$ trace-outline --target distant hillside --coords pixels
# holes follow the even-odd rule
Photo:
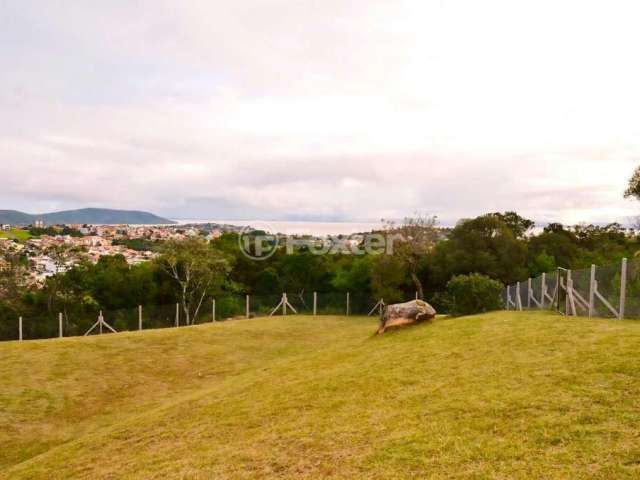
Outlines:
[[[31,215],[21,212],[13,210],[0,210],[0,224],[20,225],[25,224],[30,224],[35,217]]]
[[[0,224],[24,225],[31,224],[37,220],[42,220],[47,224],[158,224],[172,224],[176,222],[147,212],[93,208],[84,208],[86,209],[72,210],[40,214],[29,214],[13,210],[0,210]]]

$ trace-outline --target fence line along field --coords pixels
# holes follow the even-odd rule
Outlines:
[[[112,335],[0,343],[0,479],[73,478],[417,478],[637,478],[640,472],[637,426],[640,421],[640,322],[568,317],[546,312],[503,312],[444,319],[375,337],[376,318],[359,316],[283,316]]]
[[[0,322],[0,340],[27,340],[85,335],[159,328],[178,327],[187,325],[182,304],[177,303],[161,305],[139,305],[135,308],[108,310],[95,307],[88,312],[68,314],[61,311],[44,319],[19,316],[15,318],[15,322]],[[264,317],[276,314],[343,315],[355,314],[368,315],[378,315],[384,300],[376,299],[369,294],[345,292],[305,292],[262,295],[224,295],[206,300],[189,321],[188,325],[199,324],[230,319]]]
[[[548,309],[558,311],[568,315],[592,317],[596,316],[621,319],[628,318],[640,318],[640,264],[637,258],[630,260],[624,258],[618,263],[602,266],[593,265],[589,268],[575,269],[558,268],[555,272],[544,273],[537,277],[506,286],[502,293],[503,306],[508,310]]]

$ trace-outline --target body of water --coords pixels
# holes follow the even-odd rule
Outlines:
[[[346,235],[359,232],[368,232],[374,229],[378,229],[382,226],[382,222],[330,222],[284,221],[246,220],[237,220],[215,219],[208,220],[198,219],[175,219],[180,224],[215,223],[242,226],[248,225],[256,229],[267,231],[273,233],[281,233],[291,235],[305,235],[305,234],[317,236],[334,235]]]

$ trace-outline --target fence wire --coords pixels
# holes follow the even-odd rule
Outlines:
[[[607,318],[619,318],[640,319],[640,259],[635,258],[614,264],[583,269],[569,270],[562,269],[505,287],[502,293],[504,308],[512,310],[545,309],[557,311],[563,314],[579,316],[593,316]]]
[[[246,295],[230,294],[214,298],[205,298],[197,310],[192,306],[188,316],[181,304],[148,305],[119,309],[107,309],[94,305],[89,308],[72,310],[42,315],[29,315],[27,311],[22,317],[22,340],[39,339],[85,335],[94,326],[89,335],[112,333],[109,326],[118,332],[175,327],[213,322],[285,314],[282,303],[284,294],[249,295],[248,300]],[[286,292],[286,314],[314,315],[367,315],[379,301],[368,294],[339,292]],[[0,321],[0,340],[18,340],[20,336],[18,314],[2,316],[5,320]],[[101,314],[104,323],[97,322]]]
[[[578,315],[589,316],[589,302],[591,269],[580,269],[571,271],[571,278],[573,290],[573,299],[569,299],[573,301],[573,306],[569,305],[571,309],[575,308]]]
[[[542,282],[542,278],[541,276],[531,280],[531,297],[528,303],[528,308],[536,308],[536,307],[540,308],[542,299],[542,293],[543,289]]]
[[[557,304],[558,284],[559,280],[559,276],[557,271],[548,273],[544,276],[545,282],[544,281],[545,289],[545,294],[544,296],[545,300],[543,304],[543,308],[548,308],[552,309],[556,307],[553,306]]]
[[[632,318],[640,318],[640,262],[635,259],[633,261],[629,261],[628,268],[626,290],[626,294],[625,317]]]
[[[621,283],[621,265],[611,265],[604,267],[596,267],[597,291],[619,314]],[[598,316],[613,318],[617,317],[610,307],[600,299],[601,301],[597,303],[596,309]]]
[[[502,293],[504,307],[511,310],[547,309],[570,315],[586,316],[590,315],[608,318],[640,318],[640,260],[635,259],[605,266],[584,269],[570,271],[561,269],[505,287]],[[283,294],[249,296],[236,294],[205,299],[196,312],[192,311],[189,318],[180,304],[152,305],[123,309],[100,309],[97,305],[55,313],[32,315],[27,312],[22,317],[22,339],[41,339],[62,336],[83,336],[97,321],[100,314],[108,326],[117,331],[131,331],[141,329],[164,328],[252,317],[263,317],[271,314],[280,315],[285,312],[282,306]],[[286,294],[287,313],[329,315],[366,315],[373,310],[378,301],[367,294],[339,292],[290,292]],[[0,323],[0,340],[19,340],[19,324],[16,313],[10,322],[4,321]],[[94,328],[91,334],[100,334],[100,328]],[[11,317],[4,312],[0,312],[5,319]],[[102,332],[106,333],[110,330],[103,325]]]

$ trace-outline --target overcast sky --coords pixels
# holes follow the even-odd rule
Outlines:
[[[516,210],[539,221],[609,221],[637,215],[640,204],[621,198],[628,178],[640,161],[640,64],[638,60],[640,1],[629,1],[325,0],[56,1],[6,0],[0,4],[0,208],[37,212],[92,206],[146,210],[176,218],[359,220],[401,217],[415,211],[438,214],[445,223],[489,211]]]

